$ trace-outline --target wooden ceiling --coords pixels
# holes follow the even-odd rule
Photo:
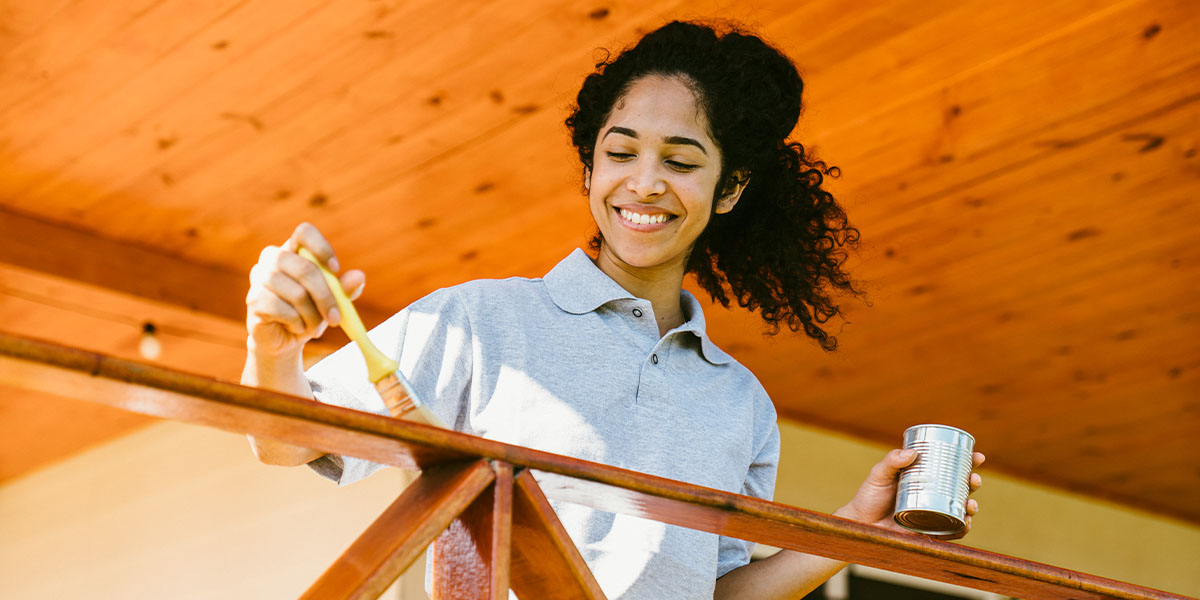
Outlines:
[[[245,275],[263,246],[280,242],[303,219],[317,224],[335,244],[343,265],[367,271],[367,321],[376,321],[436,288],[479,277],[540,276],[592,231],[562,120],[599,47],[618,48],[670,18],[723,17],[748,23],[793,55],[805,75],[808,108],[795,136],[844,173],[832,186],[865,239],[852,267],[872,297],[870,307],[849,300],[838,353],[828,354],[796,335],[765,338],[753,316],[711,308],[713,338],[759,375],[784,417],[894,444],[909,424],[944,421],[974,432],[993,469],[1200,523],[1200,68],[1200,9],[1192,0],[1058,1],[731,2],[537,1],[504,2],[247,0],[16,0],[0,3],[0,303],[3,330],[134,358],[142,322],[155,322],[164,347],[161,363],[234,380],[242,359]],[[8,388],[0,393],[0,478],[10,478],[148,421]],[[338,342],[331,339],[313,347],[317,356]]]

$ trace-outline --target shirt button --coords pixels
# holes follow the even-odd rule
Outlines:
[[[638,308],[633,308],[632,312],[634,316],[639,318],[643,316],[643,312]]]
[[[651,362],[656,365],[658,364],[659,360],[657,356],[657,354],[652,354],[651,358]]]

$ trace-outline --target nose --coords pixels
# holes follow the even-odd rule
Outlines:
[[[654,161],[639,158],[633,171],[626,180],[627,189],[642,198],[652,198],[666,193],[666,184]]]

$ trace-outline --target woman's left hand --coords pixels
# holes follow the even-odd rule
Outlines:
[[[880,462],[873,466],[869,474],[849,503],[834,513],[834,515],[881,527],[901,531],[910,532],[894,522],[893,515],[897,491],[899,472],[913,463],[917,456],[915,451],[909,450],[892,449]],[[968,499],[966,505],[966,528],[959,533],[950,535],[930,536],[937,539],[950,540],[962,538],[970,531],[972,518],[979,510],[978,502],[974,499]],[[972,472],[969,478],[969,489],[972,494],[982,486],[982,477],[977,473]],[[985,460],[985,455],[976,451],[973,455],[973,469],[977,469]]]

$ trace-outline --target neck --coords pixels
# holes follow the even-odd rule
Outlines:
[[[636,267],[626,263],[616,256],[606,247],[602,246],[595,263],[599,269],[615,281],[624,289],[636,297],[650,301],[656,320],[660,336],[685,322],[680,300],[685,268],[684,261],[652,267]]]

